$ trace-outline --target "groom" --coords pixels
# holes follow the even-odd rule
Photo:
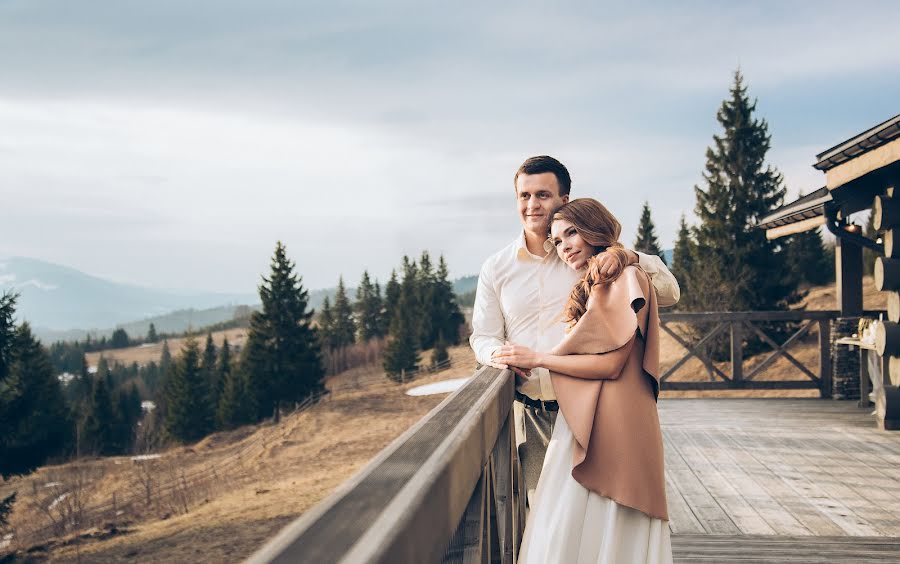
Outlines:
[[[549,223],[554,210],[568,202],[571,183],[569,172],[563,164],[548,155],[528,158],[516,171],[514,182],[518,213],[523,229],[512,242],[484,261],[479,277],[473,314],[470,344],[479,363],[506,369],[492,360],[492,356],[507,340],[539,351],[548,351],[561,341],[566,331],[560,317],[571,290],[581,276],[558,258],[547,236]],[[509,366],[517,375],[515,411],[516,437],[526,488],[532,498],[558,409],[548,370],[540,368],[529,371]],[[681,296],[677,281],[659,257],[627,250],[631,264],[636,264],[649,275],[657,292],[659,306],[673,306]],[[601,269],[606,273],[619,266],[610,257],[600,253]]]

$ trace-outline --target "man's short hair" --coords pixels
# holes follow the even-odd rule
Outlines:
[[[571,178],[567,169],[561,162],[554,158],[544,155],[531,157],[525,160],[516,172],[514,179],[514,187],[520,173],[530,175],[545,173],[553,173],[558,181],[559,187],[559,196],[569,195],[571,187]]]

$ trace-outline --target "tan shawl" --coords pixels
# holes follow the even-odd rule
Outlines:
[[[551,378],[559,405],[576,441],[572,476],[588,489],[653,517],[668,520],[664,479],[662,440],[656,404],[659,387],[659,321],[655,291],[646,273],[634,266],[628,266],[612,284],[593,286],[585,313],[551,353],[556,354],[602,354],[607,365],[591,379],[577,378],[551,372]]]

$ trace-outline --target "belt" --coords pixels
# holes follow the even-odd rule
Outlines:
[[[558,411],[559,407],[557,401],[552,400],[548,401],[537,400],[529,397],[517,391],[515,393],[515,399],[521,402],[526,406],[547,411]]]

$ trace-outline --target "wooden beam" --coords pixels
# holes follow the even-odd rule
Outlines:
[[[877,257],[874,267],[874,280],[876,289],[880,291],[893,291],[900,290],[900,259],[892,259],[881,257]]]
[[[773,240],[781,237],[808,231],[825,224],[825,216],[818,216],[789,224],[772,228],[766,230],[766,236],[768,240]]]
[[[845,239],[837,238],[835,249],[836,272],[837,306],[842,316],[847,317],[860,316],[863,310],[863,297],[862,284],[863,264],[861,247]]]
[[[900,160],[900,137],[892,141],[832,168],[826,172],[826,188],[832,190],[876,170]]]

